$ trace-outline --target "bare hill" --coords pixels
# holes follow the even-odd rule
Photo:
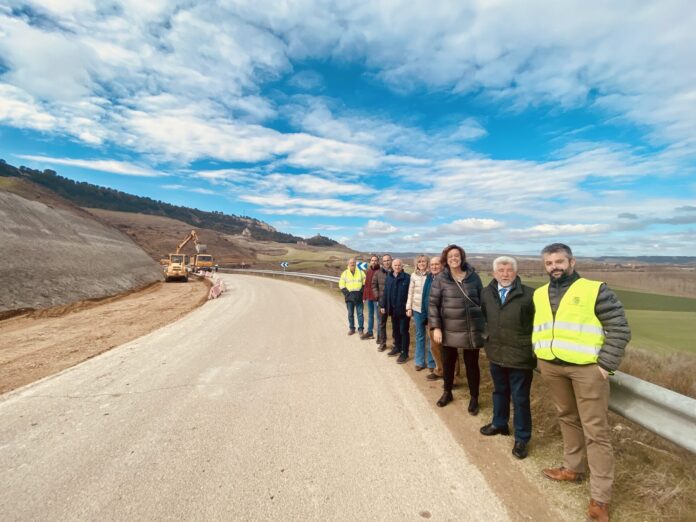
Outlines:
[[[161,271],[156,263],[126,236],[115,229],[97,221],[86,212],[44,189],[22,180],[4,178],[0,184],[0,217],[4,226],[0,229],[0,265],[3,269],[0,273],[0,316],[19,309],[36,309],[66,304],[79,300],[105,297],[144,286],[162,278]]]

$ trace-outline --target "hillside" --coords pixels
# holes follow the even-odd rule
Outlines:
[[[80,207],[144,214],[165,217],[189,224],[194,227],[213,230],[224,234],[237,235],[248,229],[254,239],[265,241],[273,241],[281,243],[295,243],[305,240],[309,246],[333,246],[339,244],[335,241],[320,235],[306,240],[300,237],[278,231],[267,223],[250,217],[225,214],[221,212],[209,212],[187,207],[179,206],[83,182],[77,182],[61,176],[52,170],[38,171],[21,166],[17,168],[0,159],[0,176],[27,179],[49,190]]]
[[[0,317],[17,310],[43,308],[67,304],[80,300],[100,298],[129,291],[162,279],[161,271],[157,264],[126,236],[115,229],[96,220],[85,211],[23,179],[0,178],[0,211],[3,221],[0,231],[0,265],[4,268],[0,274]]]

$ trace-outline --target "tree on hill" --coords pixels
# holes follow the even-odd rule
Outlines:
[[[48,169],[41,171],[21,166],[17,168],[0,159],[0,176],[11,177],[22,177],[51,190],[65,199],[79,206],[83,207],[162,216],[182,221],[197,227],[211,229],[225,234],[238,235],[248,228],[256,240],[286,243],[295,243],[303,238],[278,231],[266,223],[254,218],[227,214],[217,211],[209,212],[187,207],[174,205],[150,198],[133,195],[113,189],[84,182],[79,182],[60,176],[53,170]],[[334,246],[337,242],[322,236],[316,236],[307,242],[318,246]],[[319,243],[310,243],[315,240]]]

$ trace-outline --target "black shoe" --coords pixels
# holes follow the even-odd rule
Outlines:
[[[476,397],[471,397],[468,407],[468,413],[473,416],[476,416],[479,412],[478,398]]]
[[[443,407],[453,401],[453,396],[451,392],[449,392],[445,391],[441,397],[436,403],[438,407]]]
[[[433,372],[434,373],[429,373],[426,377],[426,379],[430,381],[434,381],[438,380],[442,378],[443,377],[439,376]]]
[[[369,333],[362,334],[360,337],[361,340],[365,340],[372,339],[374,338],[373,334],[368,332]]]
[[[397,361],[398,364],[403,364],[409,360],[408,355],[402,353],[398,358]]]
[[[382,352],[386,350],[386,344],[383,343],[378,346],[378,352]]]
[[[387,355],[390,357],[393,357],[401,354],[401,351],[396,349],[392,349]]]
[[[496,427],[491,423],[490,423],[480,428],[480,434],[487,436],[491,436],[500,434],[503,435],[510,435],[509,426]]]
[[[523,459],[527,457],[528,453],[527,446],[526,442],[522,441],[516,441],[512,450],[512,455],[519,459]]]

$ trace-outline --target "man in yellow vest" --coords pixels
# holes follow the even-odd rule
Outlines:
[[[562,467],[543,470],[544,475],[553,480],[575,482],[582,481],[589,464],[591,497],[587,515],[590,520],[608,521],[612,487],[614,476],[614,465],[610,428],[608,423],[609,375],[618,368],[630,337],[630,331],[622,305],[613,291],[601,282],[584,279],[574,270],[576,261],[569,246],[555,242],[542,250],[544,267],[550,278],[550,283],[537,289],[534,294],[535,315],[532,341],[539,369],[548,387],[557,410],[564,444],[564,458]]]
[[[363,326],[364,322],[362,292],[366,277],[365,273],[356,267],[356,261],[353,257],[348,260],[347,268],[342,274],[339,281],[339,288],[344,295],[348,314],[349,328],[348,335],[355,335],[355,323],[354,314],[357,315],[358,331],[360,335],[364,334]]]

